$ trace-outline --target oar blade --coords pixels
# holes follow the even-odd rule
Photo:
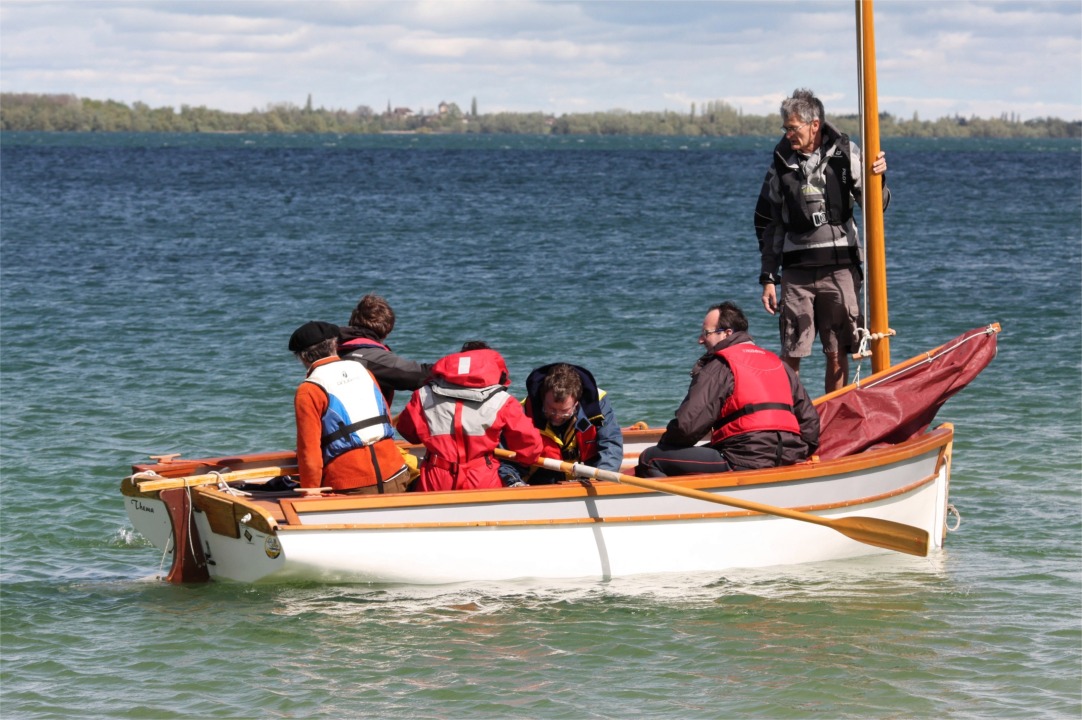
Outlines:
[[[874,546],[921,557],[927,556],[929,544],[929,533],[920,528],[892,521],[865,517],[850,517],[832,520],[832,527],[853,540]]]

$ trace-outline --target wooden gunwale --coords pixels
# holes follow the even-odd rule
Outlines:
[[[552,501],[656,494],[649,490],[613,483],[584,481],[577,483],[507,489],[355,496],[322,496],[299,498],[279,498],[275,501],[236,495],[220,490],[214,484],[190,487],[194,503],[202,510],[222,514],[221,501],[227,500],[235,505],[232,518],[216,517],[218,523],[237,522],[236,531],[240,533],[239,520],[248,511],[252,516],[244,525],[262,533],[345,529],[355,530],[440,529],[482,527],[562,526],[708,520],[753,516],[760,514],[742,510],[679,514],[512,520],[487,520],[384,523],[302,524],[302,515],[313,513],[356,510],[468,505],[507,502]],[[779,468],[674,478],[666,481],[684,487],[710,490],[807,481],[826,476],[854,473],[904,461],[939,447],[935,474],[883,494],[795,508],[806,512],[830,510],[881,501],[911,492],[933,481],[949,458],[945,457],[953,441],[953,425],[945,423],[925,435],[898,445],[869,451],[855,456]],[[140,492],[134,483],[124,483],[123,494],[135,497],[157,497],[155,492]],[[205,461],[176,464],[178,476],[189,473],[193,467],[213,467]],[[262,454],[257,461],[272,462],[293,456],[286,452]],[[250,463],[233,461],[229,467],[245,466]]]
[[[940,453],[937,459],[937,464],[935,470],[937,474],[941,472],[945,466],[949,469],[953,447],[953,436],[951,440]],[[943,423],[940,427],[951,430],[953,434],[954,427],[953,423]]]
[[[479,527],[510,527],[596,525],[603,524],[607,525],[683,521],[701,521],[753,516],[770,517],[760,513],[742,510],[721,512],[690,513],[623,516],[515,520],[490,520],[382,523],[358,523],[296,524],[279,525],[276,530],[279,534],[296,531],[353,530],[449,529]],[[805,512],[815,512],[843,508],[877,502],[911,493],[934,482],[937,474],[932,474],[903,487],[876,495],[836,502],[802,506],[791,508]],[[294,502],[287,500],[282,504]]]
[[[221,531],[221,527],[230,526],[232,531],[237,533],[232,537],[239,537],[241,524],[240,519],[246,513],[251,513],[252,517],[242,525],[266,534],[273,534],[280,524],[269,510],[246,497],[221,491],[211,486],[192,487],[192,503],[207,515],[208,522],[216,534],[228,534]],[[231,505],[231,517],[224,505]]]
[[[604,482],[583,482],[556,485],[484,490],[461,490],[437,492],[355,496],[335,496],[304,498],[283,498],[282,506],[291,505],[297,514],[332,511],[444,505],[483,504],[500,501],[554,500],[596,496],[644,495],[653,492],[634,487]],[[910,459],[937,447],[945,447],[953,435],[951,427],[940,427],[915,440],[896,446],[869,451],[855,456],[823,462],[815,462],[779,468],[670,478],[666,482],[694,489],[719,489],[804,481],[826,476],[857,472]]]
[[[296,453],[292,451],[272,451],[268,452],[247,454],[243,456],[226,456],[208,459],[175,460],[167,462],[153,463],[139,463],[131,465],[133,474],[143,472],[155,472],[163,478],[173,478],[216,471],[235,470],[253,470],[263,467],[286,466],[296,466]]]

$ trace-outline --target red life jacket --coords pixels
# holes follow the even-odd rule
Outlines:
[[[510,386],[510,376],[503,357],[495,350],[481,349],[447,355],[436,362],[432,368],[432,377],[444,379],[449,384],[470,388],[481,388],[497,385]]]
[[[733,374],[734,390],[721,407],[718,418],[713,425],[711,444],[716,444],[736,435],[764,431],[780,431],[800,434],[799,422],[794,412],[791,386],[780,357],[751,343],[739,343],[718,351],[714,354],[729,366]]]
[[[574,437],[574,443],[565,442],[561,443],[557,441],[550,425],[546,424],[540,431],[543,445],[542,457],[571,462],[583,462],[588,463],[600,455],[597,444],[597,426],[580,416],[575,418]]]
[[[419,439],[427,447],[419,486],[421,490],[444,490],[502,486],[497,473],[498,464],[491,455],[507,423],[516,421],[504,411],[505,405],[519,405],[504,389],[511,383],[504,359],[494,350],[484,349],[452,354],[442,358],[433,365],[430,382],[417,391],[403,413],[420,415],[413,423],[421,431]],[[516,447],[511,449],[537,453],[540,442],[532,448]],[[524,425],[528,422],[519,410],[516,420]]]

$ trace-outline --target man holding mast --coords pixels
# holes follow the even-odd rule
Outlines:
[[[762,303],[767,312],[779,315],[782,359],[798,373],[801,358],[810,355],[814,337],[818,333],[826,359],[825,391],[829,393],[848,384],[848,355],[859,347],[858,329],[865,325],[859,303],[863,278],[858,234],[852,208],[862,200],[862,162],[859,147],[826,120],[822,102],[807,89],[799,89],[781,103],[783,137],[777,145],[755,209],[755,227],[761,254]],[[886,171],[885,153],[880,152],[871,169],[878,176]],[[884,186],[884,210],[889,202],[889,192]],[[780,304],[775,286],[782,284]]]

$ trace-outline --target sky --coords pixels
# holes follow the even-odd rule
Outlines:
[[[854,113],[859,109],[853,0],[697,0],[587,0],[304,0],[1,0],[0,5],[0,91],[72,94],[80,97],[179,108],[184,104],[241,113],[285,103],[335,109],[404,107],[432,113],[442,101],[484,112],[686,111],[720,100],[749,114],[774,114],[781,100],[798,87],[810,88],[823,100],[828,113]],[[879,109],[905,119],[955,116],[1082,119],[1082,0],[877,0],[874,7]]]

